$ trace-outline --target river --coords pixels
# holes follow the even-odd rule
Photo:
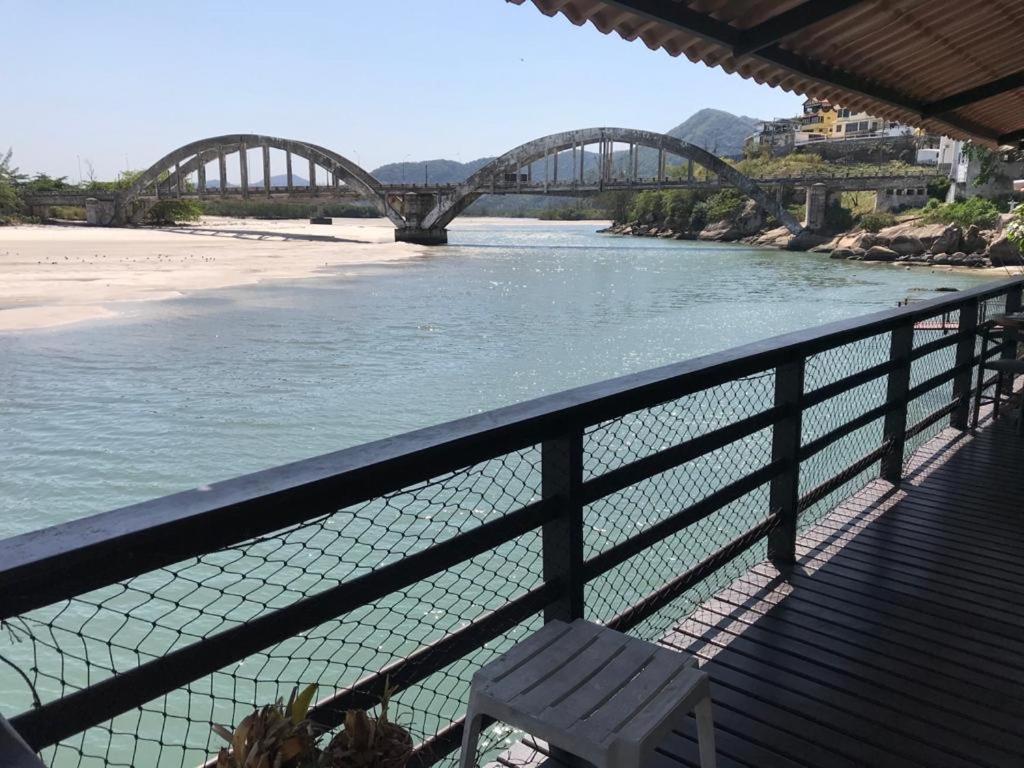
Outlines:
[[[498,221],[462,228],[455,222],[449,243],[412,260],[347,269],[337,274],[196,293],[178,299],[137,303],[120,317],[53,329],[0,334],[0,535],[9,536],[221,479],[606,378],[700,355],[775,334],[894,306],[901,300],[929,298],[937,287],[966,287],[980,281],[973,275],[828,260],[825,256],[754,249],[745,246],[599,235],[592,224]],[[201,750],[212,716],[195,690],[188,699],[170,698],[136,728],[147,736],[140,742],[99,730],[54,756],[54,766],[101,765],[107,749],[125,764],[186,764],[201,752],[160,751],[161,745],[181,739],[190,720],[199,720],[188,738]],[[75,634],[39,639],[64,615],[39,619],[34,647],[80,648],[101,671],[105,651],[130,664],[136,638],[150,642],[152,624],[125,625],[112,651],[102,631],[86,643]],[[82,680],[50,669],[35,679],[45,697]],[[26,689],[10,671],[0,667],[0,692],[25,704]],[[245,702],[247,689],[233,676],[213,683],[215,694]],[[378,669],[378,656],[353,657],[352,667],[331,672],[350,682],[362,668]],[[408,650],[427,637],[426,630],[397,628]],[[7,650],[23,668],[29,666],[29,643],[15,643]],[[453,693],[449,702],[431,706],[445,716],[457,714],[461,699]],[[470,618],[449,605],[442,631]],[[94,615],[77,603],[66,612],[77,622],[89,621]],[[371,548],[374,520],[352,546]],[[477,605],[495,606],[508,596],[498,589]],[[158,716],[187,705],[189,718]],[[177,624],[166,646],[182,640]],[[311,673],[304,667],[294,673],[307,681]],[[221,564],[215,576],[232,573]],[[401,603],[388,616],[403,615]]]

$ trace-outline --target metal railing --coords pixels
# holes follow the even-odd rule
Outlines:
[[[980,317],[1020,309],[1023,279],[1012,279],[896,309],[815,328],[565,392],[0,541],[1,688],[3,712],[21,737],[51,765],[197,765],[216,751],[211,722],[230,724],[302,683],[319,682],[321,698],[311,711],[312,720],[328,731],[339,727],[349,707],[374,707],[389,688],[393,710],[418,739],[413,766],[448,760],[458,745],[471,671],[547,620],[582,616],[655,640],[736,575],[767,556],[783,568],[794,561],[796,534],[875,476],[899,483],[908,453],[949,424],[966,429],[978,349],[975,330]],[[992,354],[1014,354],[1005,344]]]

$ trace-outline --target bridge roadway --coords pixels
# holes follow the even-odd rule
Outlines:
[[[648,178],[644,179],[613,179],[609,181],[498,183],[484,189],[484,194],[583,197],[610,191],[687,190],[718,191],[735,185],[716,179],[709,180],[665,179]],[[192,186],[180,190],[164,187],[137,197],[144,200],[241,198],[307,201],[322,199],[358,199],[363,195],[344,184],[318,186],[311,189],[307,186],[271,186],[267,193],[261,185],[250,185],[245,192],[237,185],[209,187],[204,194]],[[779,177],[750,177],[764,188],[803,188],[821,183],[833,191],[873,191],[884,188],[923,188],[935,178],[935,174],[899,175],[886,174],[834,175],[817,174]],[[61,205],[83,206],[89,198],[114,201],[116,192],[87,192],[68,190],[36,193],[25,197],[27,203],[34,206]],[[450,195],[457,191],[458,184],[382,184],[379,188],[390,197],[414,194]]]
[[[807,230],[816,231],[823,225],[826,207],[836,192],[860,190],[921,192],[936,175],[925,172],[901,175],[878,173],[840,173],[751,178],[708,151],[670,136],[641,130],[616,128],[590,128],[554,134],[530,141],[492,160],[463,181],[451,184],[384,184],[349,159],[312,143],[254,134],[229,135],[203,139],[180,147],[154,163],[128,189],[89,193],[73,190],[28,195],[25,203],[37,210],[56,205],[85,205],[89,223],[115,226],[139,220],[155,203],[165,199],[207,199],[230,198],[314,201],[363,198],[396,226],[396,240],[428,244],[447,242],[446,226],[480,196],[518,194],[580,197],[613,190],[634,191],[669,189],[715,190],[734,187],[795,235]],[[807,195],[805,223],[798,223],[781,203],[780,189],[803,188]],[[287,185],[272,186],[271,150],[284,153]],[[305,159],[311,184],[295,184],[293,158]],[[668,157],[673,156],[686,162],[685,177],[668,178]],[[227,184],[227,157],[236,153],[240,185]],[[262,177],[250,180],[251,150],[262,151]],[[639,173],[641,150],[649,161],[656,159],[656,175],[644,177]],[[216,182],[207,184],[206,169],[213,162],[219,171]],[[694,164],[707,169],[707,180],[694,178]],[[615,150],[616,144],[627,144],[628,150]]]

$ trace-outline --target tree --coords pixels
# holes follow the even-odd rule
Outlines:
[[[1013,213],[1013,217],[1007,227],[1006,233],[1009,240],[1016,245],[1019,250],[1024,254],[1024,203],[1017,206]]]
[[[11,166],[13,152],[10,148],[0,159],[0,215],[16,213],[21,208],[21,204],[16,186],[21,177],[17,168]]]

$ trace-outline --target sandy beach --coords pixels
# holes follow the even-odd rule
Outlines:
[[[423,247],[394,242],[392,224],[385,219],[335,219],[333,226],[311,225],[301,220],[273,221],[208,217],[190,226],[155,229],[117,229],[70,225],[17,226],[0,228],[0,332],[55,326],[118,315],[117,303],[174,298],[190,292],[281,279],[307,278],[349,266],[413,258],[423,252]]]

